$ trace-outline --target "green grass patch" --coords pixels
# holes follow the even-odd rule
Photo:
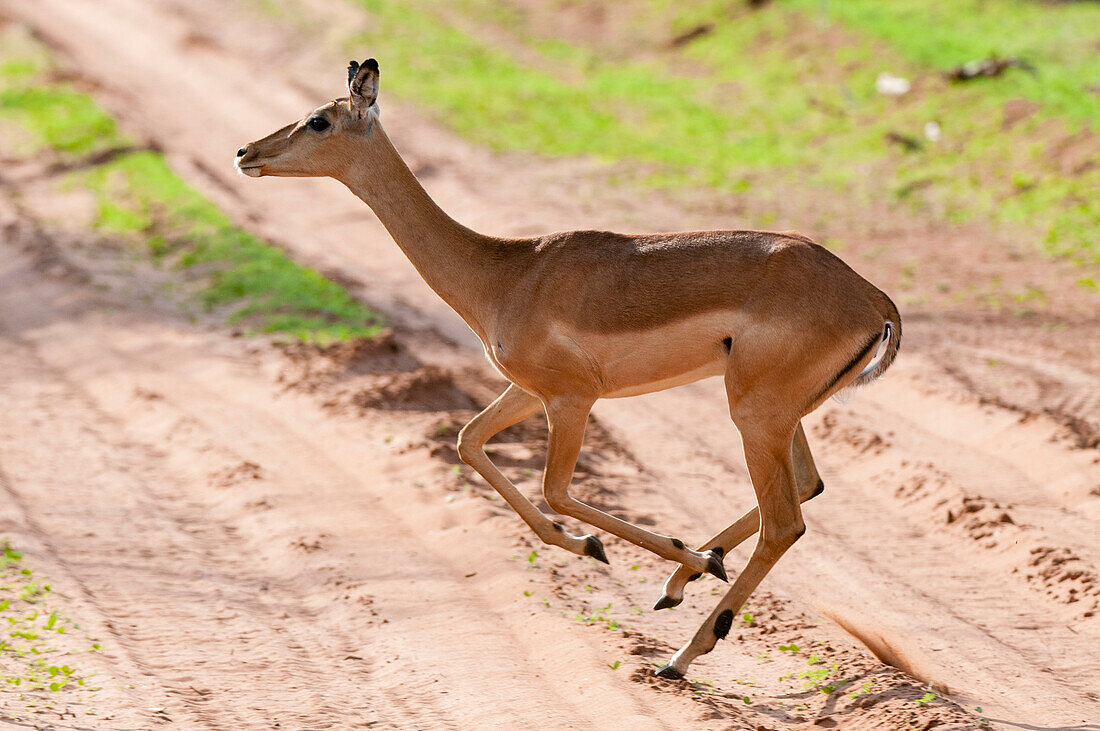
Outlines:
[[[151,152],[134,152],[119,157],[84,174],[84,181],[96,193],[98,227],[116,234],[134,236],[144,241],[156,259],[168,258],[181,268],[198,270],[208,274],[199,295],[207,306],[234,304],[229,321],[254,323],[265,333],[285,333],[301,339],[324,341],[376,335],[380,328],[379,317],[340,286],[313,269],[299,265],[278,248],[269,245],[233,224],[220,210],[173,173],[161,155]]]
[[[323,341],[374,336],[381,327],[379,316],[353,297],[344,288],[310,268],[297,264],[284,251],[268,244],[236,225],[218,208],[174,173],[161,155],[150,151],[125,152],[102,164],[72,175],[95,194],[97,229],[143,244],[156,260],[196,275],[199,299],[208,307],[228,307],[230,321],[266,333],[280,333],[304,340]],[[112,119],[87,94],[42,80],[44,64],[32,58],[15,56],[0,60],[0,118],[6,118],[32,134],[42,148],[50,148],[69,158],[129,144]],[[4,40],[0,40],[0,54],[5,50]]]
[[[34,132],[40,147],[51,147],[68,153],[82,154],[117,145],[122,141],[113,119],[104,112],[85,94],[63,87],[16,86],[0,90],[0,114],[11,115],[18,123]]]
[[[386,86],[437,110],[445,122],[474,139],[495,148],[529,150],[552,155],[591,155],[610,160],[630,159],[656,163],[663,183],[737,185],[729,173],[739,168],[796,161],[798,149],[813,132],[801,131],[785,135],[754,122],[750,114],[729,115],[707,98],[712,85],[708,81],[670,77],[658,64],[602,63],[598,57],[561,41],[541,45],[547,53],[545,67],[534,67],[515,60],[504,50],[487,46],[439,16],[444,4],[427,0],[409,3],[390,0],[361,0],[377,21],[350,42],[357,49],[367,48],[382,59]],[[755,101],[765,105],[765,94]],[[791,114],[789,106],[780,113]]]
[[[497,149],[530,151],[547,155],[590,156],[640,165],[640,178],[660,187],[706,186],[736,194],[780,195],[789,186],[840,194],[850,206],[884,200],[948,222],[984,219],[1033,231],[1038,249],[1092,264],[1100,262],[1100,203],[1093,192],[1100,187],[1100,165],[1074,164],[1075,135],[1086,134],[1100,114],[1100,96],[1087,90],[1100,81],[1100,57],[1093,48],[1096,8],[998,0],[951,3],[931,0],[775,3],[757,12],[725,2],[701,2],[675,9],[665,0],[636,0],[624,4],[637,11],[638,22],[667,22],[666,37],[703,23],[714,29],[679,51],[654,54],[650,43],[633,55],[605,54],[525,23],[517,5],[486,7],[470,0],[358,0],[371,13],[370,27],[349,40],[349,48],[379,57],[386,87],[432,110],[445,123],[478,142]],[[1037,76],[1012,68],[1002,78],[955,85],[942,76],[943,69],[995,52],[1025,57],[1039,68]],[[885,70],[913,79],[914,91],[900,98],[878,94],[874,79]],[[1014,100],[1033,100],[1039,108],[1014,121],[1005,105]],[[889,132],[916,138],[920,149],[910,153],[886,139]],[[477,24],[493,28],[494,45],[478,40]],[[925,139],[924,128],[934,121],[942,131],[941,141]]]
[[[1004,100],[1022,96],[1044,105],[1051,114],[1064,114],[1093,122],[1100,118],[1100,96],[1089,88],[1100,82],[1100,56],[1096,46],[1100,24],[1100,6],[1094,3],[1070,2],[1053,3],[1028,0],[809,0],[788,0],[788,4],[826,17],[888,42],[902,56],[926,68],[947,70],[970,61],[993,56],[1024,58],[1036,67],[1036,74],[1011,70],[1003,79],[983,83],[983,94]]]
[[[84,154],[124,143],[113,119],[95,104],[90,97],[62,84],[42,85],[34,83],[49,72],[49,62],[42,49],[25,35],[5,31],[0,37],[0,116],[9,118],[30,132],[33,140],[29,154],[47,147],[74,154]]]

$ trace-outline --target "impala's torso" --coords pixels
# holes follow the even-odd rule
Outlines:
[[[837,328],[833,313],[840,300],[879,299],[881,293],[823,248],[798,235],[750,231],[715,231],[637,236],[585,231],[551,235],[534,241],[533,246],[519,248],[496,313],[479,329],[489,357],[504,376],[534,394],[581,391],[594,397],[621,397],[659,390],[724,373],[731,348],[748,328],[763,324],[778,337],[788,336],[797,344],[797,330]],[[869,328],[879,327],[874,313],[868,313]]]

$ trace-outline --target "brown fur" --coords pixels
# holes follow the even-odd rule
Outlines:
[[[326,104],[304,119],[246,146],[237,164],[248,176],[333,176],[370,206],[426,281],[465,320],[480,339],[492,364],[514,384],[460,433],[459,452],[518,512],[542,540],[578,554],[603,557],[595,536],[570,536],[541,513],[488,459],[482,445],[501,430],[543,409],[551,435],[542,491],[554,510],[612,533],[682,565],[665,590],[682,592],[683,577],[705,570],[724,578],[716,548],[727,550],[759,528],[760,538],[752,559],[694,639],[675,655],[666,676],[682,673],[693,658],[712,647],[726,611],[736,611],[775,562],[804,530],[799,503],[813,494],[820,482],[799,419],[844,386],[880,375],[897,353],[901,321],[891,300],[827,250],[795,232],[713,231],[644,235],[579,230],[520,240],[485,236],[456,223],[433,202],[389,142],[377,115],[378,66],[371,60],[350,68],[349,97]],[[759,507],[695,552],[678,541],[637,527],[573,499],[567,492],[593,401],[659,390],[713,375],[724,375],[731,416],[741,433]],[[884,332],[891,336],[874,368],[867,367]],[[322,131],[307,123],[316,117],[330,123]]]

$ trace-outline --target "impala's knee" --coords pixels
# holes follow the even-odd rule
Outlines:
[[[783,550],[790,548],[800,538],[805,534],[807,528],[803,520],[799,519],[797,522],[781,533],[778,541]]]
[[[778,526],[767,532],[762,541],[761,548],[770,552],[780,555],[792,546],[806,531],[806,525],[800,517],[797,521]]]
[[[473,466],[474,462],[483,452],[484,442],[474,437],[471,432],[469,424],[460,431],[457,442],[457,449],[460,459],[467,464]]]
[[[818,479],[814,490],[807,499],[811,499],[816,497],[825,491],[823,480]]]

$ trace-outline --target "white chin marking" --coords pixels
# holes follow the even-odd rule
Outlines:
[[[238,172],[243,175],[249,177],[261,177],[260,167],[254,167],[242,168],[237,162],[235,166]]]

